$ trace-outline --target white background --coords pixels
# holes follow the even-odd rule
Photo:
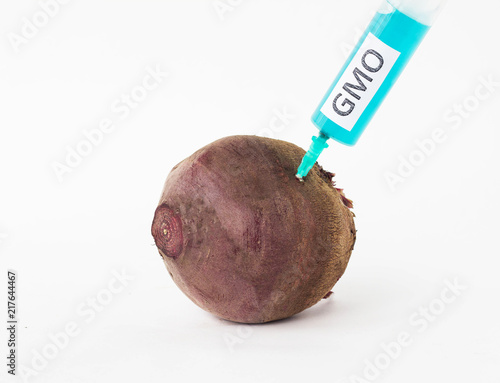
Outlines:
[[[219,16],[212,1],[117,1],[75,0],[66,4],[15,51],[11,34],[21,34],[25,19],[41,18],[37,1],[3,1],[0,6],[0,103],[0,195],[0,307],[6,311],[6,269],[18,270],[19,339],[18,364],[37,372],[32,382],[190,382],[199,381],[272,383],[291,382],[348,382],[357,377],[380,382],[500,382],[500,340],[498,215],[499,203],[500,53],[498,49],[498,2],[456,0],[449,3],[357,146],[350,148],[333,143],[319,161],[336,175],[337,183],[355,203],[358,240],[348,268],[329,299],[290,319],[265,325],[243,326],[218,319],[196,307],[172,282],[153,244],[149,226],[166,176],[175,164],[199,148],[225,135],[261,134],[289,141],[306,148],[316,130],[308,120],[345,59],[346,51],[366,25],[379,3],[375,0],[337,1],[261,0],[228,2],[233,9]],[[106,117],[114,121],[116,130],[103,136],[102,142],[59,182],[53,167],[55,162],[64,163],[67,152],[85,139],[82,131],[96,129]],[[141,83],[149,68],[158,67],[169,74],[127,118],[113,111],[114,103]],[[385,177],[411,158],[421,164],[392,189]],[[446,135],[428,156],[419,155],[416,140],[427,140],[442,129]],[[408,334],[413,342],[389,357],[381,345],[396,341],[402,331]],[[280,131],[268,130],[275,111],[284,109],[295,117]],[[464,286],[449,304],[439,300],[448,282]],[[115,279],[113,273],[126,273],[129,277],[111,297],[106,288]],[[474,96],[483,78],[498,82],[489,92],[479,88],[481,101]],[[380,374],[365,375],[370,362],[385,368]],[[0,356],[7,354],[6,331],[1,330]],[[96,298],[112,300],[90,311],[88,304]],[[18,381],[9,377],[2,361],[0,381]],[[431,305],[430,318],[423,320],[418,311]],[[76,337],[61,335],[68,325],[76,328]],[[461,105],[465,112],[461,117],[453,110]]]

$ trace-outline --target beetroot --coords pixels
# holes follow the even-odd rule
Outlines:
[[[300,148],[287,142],[253,136],[234,136],[219,140],[203,148],[173,168],[166,181],[161,199],[155,213],[152,230],[156,245],[171,276],[179,288],[198,306],[224,319],[244,323],[261,323],[289,317],[310,307],[325,297],[345,271],[353,248],[356,236],[351,203],[332,182],[332,175],[316,164],[302,184],[295,178],[296,171],[305,152]]]

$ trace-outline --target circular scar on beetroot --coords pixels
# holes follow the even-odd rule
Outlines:
[[[331,295],[331,291],[346,269],[356,238],[352,203],[333,182],[334,174],[325,171],[317,163],[302,183],[295,176],[305,151],[297,146],[284,141],[252,136],[233,136],[224,138],[206,146],[174,167],[168,176],[152,223],[152,234],[159,252],[169,273],[178,287],[199,307],[223,319],[241,323],[264,323],[290,317],[312,306]]]
[[[182,252],[183,242],[182,223],[180,217],[174,213],[174,212],[171,208],[164,204],[156,209],[154,220],[155,224],[152,228],[152,233],[155,239],[156,245],[163,255],[169,257],[175,258]]]

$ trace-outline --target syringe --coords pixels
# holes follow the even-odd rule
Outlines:
[[[297,176],[301,181],[309,173],[323,150],[328,147],[327,140],[331,138],[343,144],[352,146],[356,143],[421,42],[444,4],[444,0],[385,0],[371,22],[311,118],[312,122],[320,131],[319,137],[315,137],[298,170]]]

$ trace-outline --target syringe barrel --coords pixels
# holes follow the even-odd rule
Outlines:
[[[324,97],[312,117],[312,121],[321,133],[346,145],[352,145],[356,143],[425,36],[441,7],[443,1],[433,0],[385,0],[382,5]]]

